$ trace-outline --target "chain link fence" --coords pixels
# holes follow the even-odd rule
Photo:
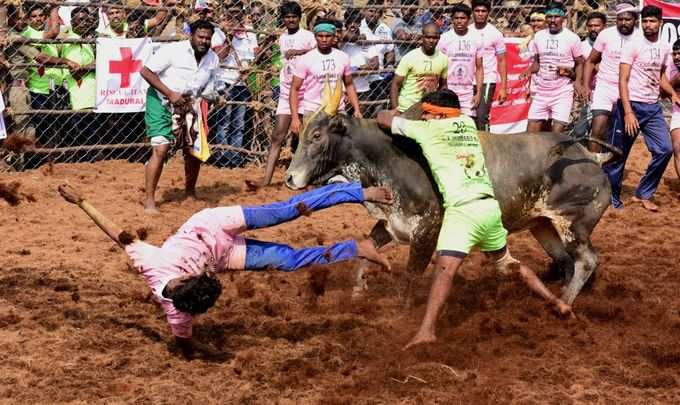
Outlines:
[[[145,132],[144,113],[94,113],[91,94],[82,93],[94,91],[97,37],[150,37],[154,44],[188,39],[188,24],[198,19],[207,19],[220,29],[223,41],[240,41],[234,57],[224,57],[219,68],[235,77],[209,106],[209,141],[214,154],[209,163],[224,167],[236,167],[251,163],[263,164],[274,127],[279,89],[279,75],[283,62],[278,46],[278,37],[283,31],[278,1],[262,0],[235,2],[241,6],[238,15],[228,14],[228,3],[209,0],[112,0],[105,2],[38,0],[29,1],[7,0],[0,7],[0,42],[3,52],[0,62],[0,86],[6,108],[3,114],[9,136],[0,146],[0,171],[31,169],[48,162],[90,162],[103,159],[126,159],[132,161],[145,161],[150,151]],[[329,18],[342,21],[353,15],[361,16],[370,11],[381,13],[380,20],[387,29],[377,38],[355,41],[364,51],[371,47],[379,47],[380,63],[373,69],[363,69],[353,66],[353,75],[369,84],[359,95],[364,117],[371,117],[377,110],[389,107],[389,85],[396,64],[401,56],[419,45],[413,34],[419,30],[418,22],[428,15],[446,28],[450,19],[451,1],[386,1],[380,5],[366,5],[366,1],[303,0],[301,27],[306,28],[319,18]],[[543,0],[493,1],[490,22],[507,36],[523,36],[531,13],[542,9],[548,2]],[[586,15],[593,10],[607,11],[607,2],[590,0],[567,1],[569,12],[568,27],[580,34],[584,33]],[[213,38],[213,46],[221,39]],[[343,38],[342,29],[337,36]]]

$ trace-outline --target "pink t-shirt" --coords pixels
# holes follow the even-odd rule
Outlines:
[[[670,82],[679,72],[678,68],[676,67],[675,62],[674,64],[671,58],[666,69],[666,75],[669,81]],[[672,103],[672,110],[673,114],[680,113],[680,107],[678,106],[674,103]],[[676,87],[675,89],[677,94],[680,89]],[[672,59],[672,54],[671,53],[671,57]]]
[[[472,95],[474,91],[473,85],[475,80],[476,60],[481,54],[483,43],[480,37],[469,28],[465,35],[461,36],[450,30],[442,35],[438,44],[437,48],[448,57],[447,87],[461,97]]]
[[[573,68],[575,65],[574,59],[583,56],[581,41],[577,35],[564,27],[558,34],[551,34],[548,29],[542,30],[535,34],[534,39],[531,43],[531,52],[539,57],[539,72],[535,75],[536,80],[532,88],[538,96],[551,97],[568,92],[573,92],[573,85],[570,78],[558,75],[558,67],[564,67]]]
[[[304,97],[298,110],[299,113],[304,114],[316,111],[320,107],[325,78],[328,77],[331,89],[334,90],[337,80],[343,80],[343,77],[351,74],[350,60],[347,54],[334,48],[330,53],[325,55],[319,52],[317,48],[298,58],[295,64],[294,72],[294,76],[303,80],[303,84],[305,91]],[[340,105],[344,107],[344,93]]]
[[[285,32],[279,37],[279,48],[284,61],[283,66],[280,72],[280,90],[281,94],[286,99],[290,91],[293,75],[294,65],[299,56],[287,59],[285,57],[286,52],[290,50],[312,50],[316,45],[315,35],[311,32],[300,28],[296,33],[291,35]],[[300,93],[304,93],[302,87]]]
[[[474,24],[469,27],[469,29],[477,34],[481,38],[483,45],[481,52],[483,58],[484,72],[484,83],[496,83],[499,79],[498,65],[497,56],[505,54],[506,48],[503,35],[496,27],[491,24],[487,23],[484,28],[478,30]]]
[[[645,103],[655,103],[659,100],[660,84],[660,76],[662,67],[668,64],[669,59],[671,56],[671,45],[660,38],[655,42],[648,41],[643,35],[638,35],[622,50],[620,63],[631,65],[631,69],[628,87],[630,100]]]
[[[219,272],[229,269],[243,269],[245,265],[245,239],[237,234],[245,230],[245,221],[242,208],[239,206],[205,209],[192,216],[177,232],[165,241],[160,248],[141,241],[134,242],[124,248],[134,265],[143,276],[163,309],[173,334],[178,337],[188,338],[192,337],[192,315],[177,310],[170,299],[165,298],[162,294],[164,288],[171,279],[189,275],[198,275],[206,271]]]
[[[619,68],[622,49],[624,49],[634,37],[640,35],[637,29],[630,35],[626,36],[620,34],[616,26],[607,28],[599,33],[597,39],[593,45],[593,49],[601,53],[601,59],[596,76],[597,82],[604,82],[614,86],[618,86],[619,78]]]

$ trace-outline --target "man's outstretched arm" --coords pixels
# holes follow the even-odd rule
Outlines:
[[[134,241],[135,237],[128,233],[123,231],[119,226],[114,223],[102,214],[91,204],[75,189],[71,186],[67,184],[63,184],[58,187],[58,189],[61,195],[65,200],[78,206],[94,221],[96,225],[100,227],[107,235],[121,247]]]

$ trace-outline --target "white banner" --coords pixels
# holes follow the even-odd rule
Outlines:
[[[5,108],[5,106],[2,94],[0,91],[0,139],[4,139],[7,137],[7,133],[5,125],[3,116]]]
[[[101,113],[119,113],[144,111],[146,94],[149,85],[141,76],[140,72],[152,53],[152,46],[150,38],[129,39],[107,38],[98,38],[96,52],[96,79],[97,87],[95,111]]]

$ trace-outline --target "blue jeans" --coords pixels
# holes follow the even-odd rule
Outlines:
[[[251,207],[243,207],[243,211],[247,229],[255,229],[268,227],[293,220],[302,215],[308,215],[312,212],[343,203],[360,203],[364,202],[363,190],[360,183],[341,183],[329,185],[307,192],[295,196],[286,201]],[[284,244],[246,239],[246,251],[245,270],[259,270],[271,267],[281,271],[294,271],[300,268],[314,264],[328,264],[355,258],[357,254],[357,247],[356,242],[352,240],[336,243],[328,247],[320,246],[296,249]]]
[[[635,194],[639,199],[651,199],[657,188],[673,152],[668,126],[665,121],[660,103],[649,104],[632,101],[631,105],[640,127],[640,131],[643,132],[646,145],[652,156],[651,160],[644,175],[641,179]],[[638,135],[632,137],[625,133],[624,113],[621,101],[619,101],[614,112],[612,127],[609,134],[609,143],[622,149],[623,153],[623,158],[603,167],[610,180],[612,191],[612,206],[620,209],[623,205],[620,198],[625,165],[631,149]]]
[[[217,108],[214,114],[214,128],[211,132],[210,143],[222,145],[228,145],[240,148],[243,147],[243,141],[245,125],[245,117],[247,109],[247,105],[228,105]],[[239,152],[228,150],[215,150],[211,153],[214,160],[214,165],[218,167],[235,167],[242,166],[244,162],[243,155]],[[246,102],[250,100],[251,96],[249,89],[246,86],[236,85],[230,88],[225,96],[227,101]]]

